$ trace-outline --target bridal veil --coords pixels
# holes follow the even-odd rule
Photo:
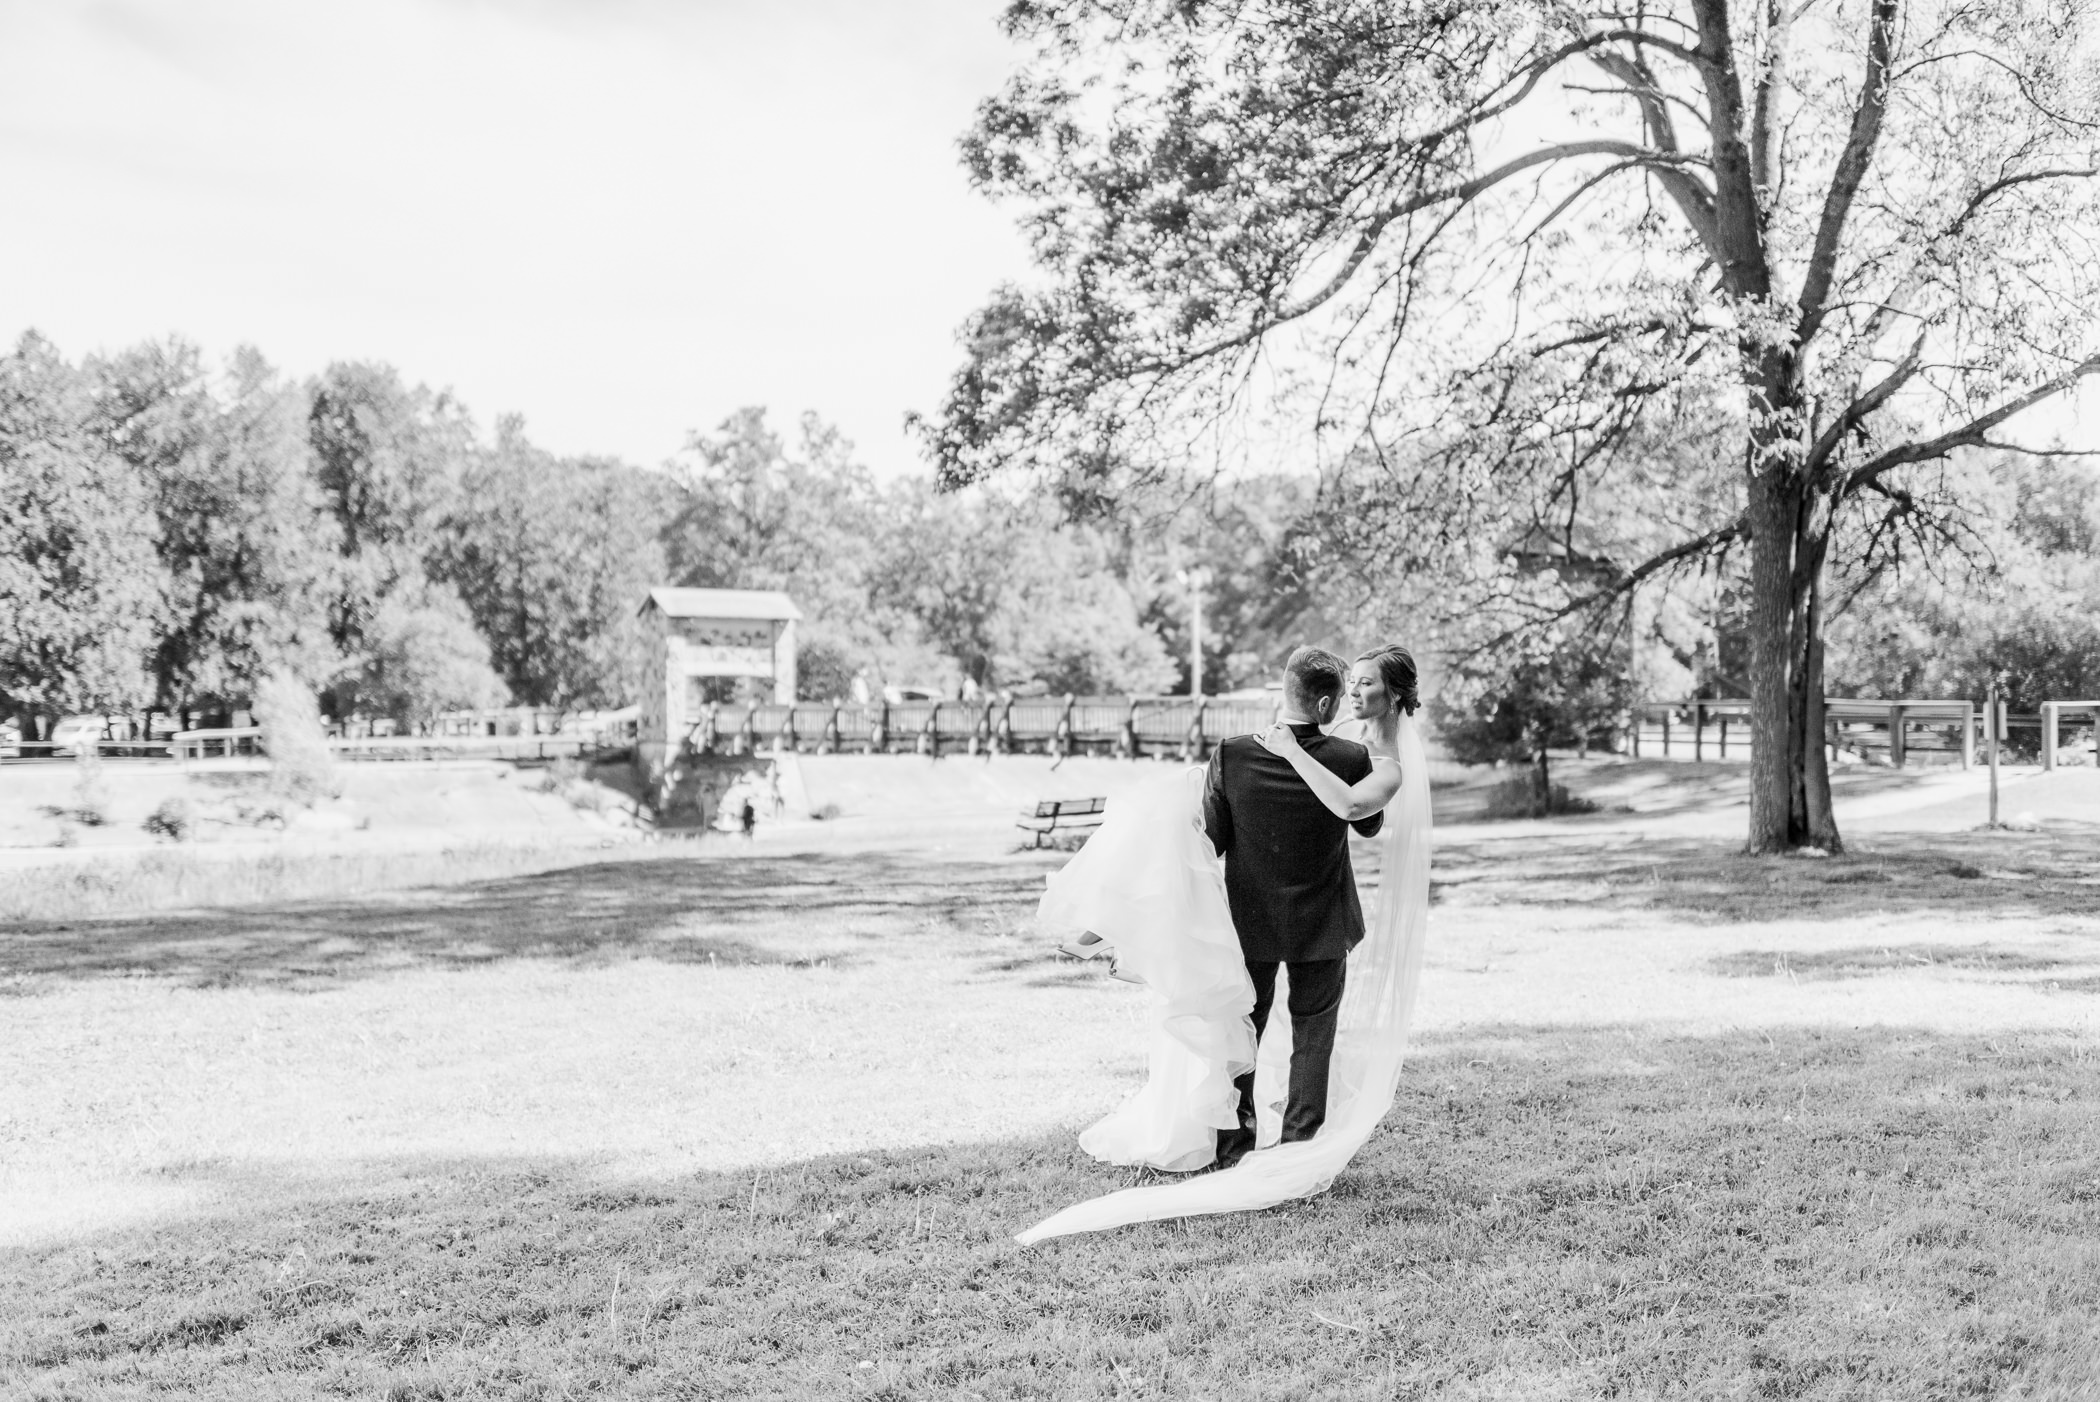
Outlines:
[[[1211,1160],[1215,1130],[1234,1124],[1230,1077],[1245,1069],[1252,1049],[1251,990],[1230,921],[1219,867],[1201,830],[1199,769],[1137,797],[1111,803],[1108,821],[1051,884],[1041,914],[1050,928],[1092,929],[1116,945],[1120,963],[1146,979],[1156,1004],[1145,1088],[1081,1137],[1082,1148],[1109,1162],[1193,1168]],[[1367,1141],[1392,1105],[1406,1049],[1426,938],[1432,822],[1426,759],[1415,720],[1403,714],[1398,727],[1403,784],[1388,807],[1378,843],[1380,882],[1364,939],[1350,955],[1331,1068],[1327,1121],[1313,1139],[1257,1149],[1231,1168],[1174,1182],[1124,1190],[1069,1207],[1018,1236],[1022,1243],[1149,1220],[1260,1209],[1324,1191]],[[1288,1017],[1273,1016],[1261,1046],[1262,1079],[1287,1057]],[[1257,1080],[1266,1120],[1274,1093]]]

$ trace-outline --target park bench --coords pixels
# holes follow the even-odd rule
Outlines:
[[[1025,810],[1015,825],[1032,834],[1031,847],[1040,847],[1046,839],[1058,832],[1090,832],[1101,825],[1105,817],[1106,797],[1094,797],[1080,799],[1040,800],[1032,810]]]

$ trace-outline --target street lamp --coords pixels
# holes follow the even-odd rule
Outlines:
[[[1193,701],[1202,697],[1203,655],[1203,591],[1212,580],[1212,572],[1205,566],[1176,570],[1176,577],[1188,592],[1190,611],[1190,695]]]

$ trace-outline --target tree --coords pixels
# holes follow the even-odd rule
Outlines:
[[[877,485],[843,436],[812,413],[804,415],[792,450],[768,425],[764,408],[747,407],[727,418],[713,435],[692,435],[678,478],[681,496],[665,535],[669,569],[681,584],[697,587],[777,589],[789,592],[804,610],[820,618],[845,620],[865,607],[860,584],[874,548],[869,525],[881,510]]]
[[[365,626],[365,640],[358,667],[340,683],[336,695],[343,709],[390,717],[407,725],[424,726],[445,710],[482,708],[505,704],[504,684],[491,667],[489,649],[459,598],[443,586],[430,586],[414,592],[398,591],[382,600]]]
[[[684,586],[781,590],[788,593],[805,615],[800,641],[849,673],[871,663],[880,674],[921,652],[897,635],[898,619],[880,616],[869,598],[869,579],[888,526],[890,504],[843,435],[814,414],[803,415],[792,447],[773,431],[763,408],[745,407],[726,419],[712,435],[693,434],[676,474],[676,495],[663,536],[670,577]]]
[[[1993,675],[2003,675],[2006,701],[2014,711],[2031,711],[2044,701],[2100,696],[2100,477],[2090,465],[2016,459],[1996,460],[1974,453],[1958,455],[1948,470],[1964,478],[1961,494],[1982,508],[1968,516],[1967,550],[1948,560],[1903,560],[1838,602],[1830,631],[1830,667],[1835,694],[1892,697],[1978,696]]]
[[[356,655],[381,604],[398,593],[418,594],[441,545],[442,524],[456,507],[461,475],[474,435],[463,408],[448,395],[405,386],[391,366],[362,363],[334,363],[311,385],[308,429],[317,480],[339,528],[339,584],[331,619],[332,636],[347,655]]]
[[[1522,649],[1475,654],[1466,663],[1447,672],[1444,687],[1427,703],[1438,735],[1453,757],[1465,763],[1524,762],[1531,768],[1531,816],[1543,817],[1566,804],[1565,793],[1556,794],[1549,767],[1549,747],[1590,744],[1624,722],[1632,697],[1621,637],[1566,636],[1552,630],[1526,635]]]
[[[168,619],[151,653],[159,704],[180,709],[195,703],[246,704],[264,675],[283,668],[318,683],[333,670],[335,654],[327,632],[327,607],[337,554],[337,524],[327,510],[314,475],[303,392],[281,381],[253,349],[237,350],[228,365],[223,397],[214,391],[194,348],[178,341],[136,347],[97,367],[100,431],[151,491],[156,522],[155,546],[169,586]]]
[[[1211,695],[1272,681],[1292,648],[1312,640],[1338,640],[1349,633],[1328,611],[1338,592],[1331,562],[1319,559],[1320,534],[1325,524],[1312,493],[1292,477],[1269,473],[1235,479],[1228,489],[1173,503],[1169,519],[1126,530],[1131,558],[1124,571],[1141,602],[1141,621],[1159,637],[1176,672],[1166,689],[1185,695],[1190,690],[1190,588],[1185,572],[1200,569],[1203,613],[1203,693]]]
[[[1745,549],[1753,675],[1751,850],[1839,845],[1821,742],[1828,576],[1906,532],[1924,543],[1947,517],[1915,475],[1956,448],[2001,442],[2022,413],[2097,371],[2094,138],[2100,98],[2090,80],[2089,7],[2079,0],[1837,0],[1822,6],[1671,0],[1655,5],[1368,4],[1354,0],[1015,0],[1005,23],[1036,55],[982,111],[964,146],[972,177],[989,192],[1021,201],[1045,287],[1002,290],[966,327],[969,358],[925,437],[948,483],[1033,471],[1074,510],[1099,509],[1150,479],[1227,463],[1236,444],[1267,448],[1299,429],[1322,461],[1376,473],[1431,546],[1510,526],[1508,502],[1543,519],[1574,520],[1624,450],[1672,423],[1715,444],[1733,479],[1723,496],[1675,496],[1685,519],[1596,590],[1555,603],[1532,627],[1597,607],[1720,548]]]
[[[665,581],[664,551],[657,537],[667,508],[668,485],[622,464],[602,459],[558,458],[530,444],[519,417],[499,419],[494,448],[471,455],[458,504],[449,520],[437,574],[457,587],[489,649],[492,664],[519,703],[560,708],[627,705],[639,686],[640,636],[637,612],[646,592]]]
[[[154,552],[155,527],[148,484],[97,433],[93,382],[32,331],[0,363],[0,621],[0,698],[48,713],[132,709],[150,694],[146,665],[165,606],[167,580]]]
[[[869,600],[895,640],[904,621],[979,686],[989,689],[1037,680],[1062,693],[1157,692],[1171,679],[1174,670],[1156,633],[1145,625],[1130,587],[1115,572],[1110,542],[1084,529],[1055,530],[1037,514],[979,492],[941,494],[927,480],[897,483],[888,500],[888,532],[871,578]]]

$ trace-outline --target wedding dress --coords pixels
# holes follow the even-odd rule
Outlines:
[[[1046,931],[1061,934],[1092,930],[1114,946],[1120,967],[1144,980],[1154,1001],[1146,1083],[1133,1097],[1080,1136],[1082,1149],[1109,1163],[1189,1172],[1213,1161],[1217,1131],[1236,1125],[1233,1078],[1257,1061],[1258,1148],[1229,1169],[1174,1182],[1119,1191],[1069,1207],[1016,1237],[1023,1243],[1144,1221],[1260,1209],[1323,1191],[1359,1151],[1392,1105],[1405,1053],[1427,928],[1431,817],[1425,756],[1414,718],[1403,714],[1398,725],[1403,784],[1389,805],[1378,843],[1380,883],[1363,939],[1350,954],[1331,1067],[1326,1121],[1313,1139],[1277,1144],[1289,1057],[1289,1015],[1280,989],[1257,1055],[1250,1015],[1253,992],[1226,902],[1222,867],[1201,824],[1202,768],[1195,768],[1111,802],[1105,822],[1071,862],[1051,878],[1038,915]]]

